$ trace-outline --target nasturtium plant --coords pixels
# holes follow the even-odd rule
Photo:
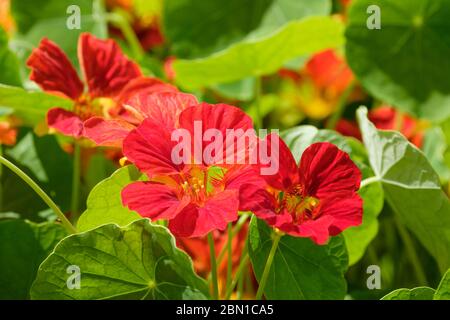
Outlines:
[[[449,0],[227,0],[141,0],[119,1],[85,0],[37,0],[32,2],[0,0],[0,299],[37,300],[159,300],[342,300],[346,299],[401,300],[450,300],[450,39],[448,35],[450,4]],[[205,308],[192,309],[185,302],[177,314],[205,313]],[[256,303],[251,310],[261,312],[265,304]]]
[[[107,224],[87,232],[67,237],[56,246],[53,253],[43,262],[31,290],[31,299],[193,299],[204,299],[208,297],[208,291],[206,283],[194,273],[191,260],[185,253],[175,247],[175,240],[164,227],[151,224],[148,219],[141,219],[121,228],[114,224]],[[68,269],[72,266],[77,266],[80,273],[80,289],[71,290],[68,284]]]

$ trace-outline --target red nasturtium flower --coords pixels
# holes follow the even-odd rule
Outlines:
[[[329,143],[315,143],[305,150],[298,165],[286,144],[277,136],[272,135],[271,139],[267,139],[269,144],[275,138],[279,138],[279,172],[274,175],[260,176],[267,181],[267,186],[263,188],[249,184],[242,185],[240,189],[241,205],[240,210],[251,211],[269,224],[290,235],[310,238],[318,244],[325,244],[329,237],[338,234],[348,227],[360,225],[362,221],[362,200],[357,192],[361,181],[361,174],[359,170],[346,153]]]
[[[125,138],[123,145],[123,151],[128,160],[136,165],[140,170],[148,175],[150,181],[133,183],[122,189],[122,198],[123,204],[143,216],[153,220],[164,219],[169,220],[169,228],[176,237],[201,237],[213,230],[224,230],[228,223],[236,220],[239,204],[238,189],[243,182],[253,181],[258,185],[259,178],[254,175],[251,168],[243,165],[222,165],[203,161],[198,164],[191,164],[187,163],[175,164],[172,159],[172,151],[177,144],[171,137],[174,128],[155,124],[152,118],[148,118]],[[233,129],[252,130],[253,126],[251,118],[238,108],[224,104],[212,105],[204,103],[186,108],[179,116],[176,128],[185,129],[192,137],[196,137],[195,129],[197,121],[201,123],[203,132],[209,129],[216,129],[222,133],[224,153],[226,155],[226,129]],[[200,142],[193,138],[192,144]],[[209,144],[203,141],[204,146]]]
[[[137,64],[128,59],[121,51],[118,45],[112,40],[101,40],[87,33],[80,34],[78,46],[78,56],[85,83],[81,81],[75,69],[63,51],[54,43],[46,38],[42,40],[38,48],[34,49],[26,64],[32,69],[30,79],[34,81],[45,91],[73,100],[74,104],[72,112],[56,106],[48,111],[47,116],[48,126],[57,130],[66,135],[78,138],[82,136],[84,131],[84,121],[95,115],[106,115],[117,106],[117,101],[122,99],[121,95],[127,96],[123,91],[132,90],[138,87],[140,81],[147,81],[141,77],[141,72]]]
[[[166,84],[161,83],[145,87],[133,95],[128,99],[122,103],[122,107],[117,114],[108,118],[96,116],[91,118],[84,123],[85,130],[84,133],[86,137],[94,141],[97,145],[108,146],[122,147],[122,143],[126,136],[146,119],[150,117],[156,126],[162,126],[172,128],[177,124],[179,114],[188,107],[197,105],[198,102],[194,95],[177,92],[176,88]]]

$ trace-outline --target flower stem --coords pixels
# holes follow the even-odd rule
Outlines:
[[[233,228],[232,237],[234,238],[239,232],[245,223],[246,221],[250,216],[249,214],[245,213],[240,218]],[[227,251],[226,245],[220,252],[217,258],[217,264],[220,265]],[[209,280],[210,276],[210,274],[208,277]]]
[[[3,209],[3,166],[0,162],[0,213]],[[3,157],[3,147],[1,143],[0,146],[0,157]]]
[[[235,275],[235,277],[232,282],[230,286],[227,287],[227,291],[225,297],[226,300],[229,300],[234,289],[240,279],[243,278],[243,272],[246,268],[248,265],[249,256],[246,252],[245,255],[241,260]]]
[[[343,115],[346,104],[347,101],[350,95],[353,91],[355,87],[356,83],[354,80],[347,88],[343,93],[338,101],[336,109],[329,119],[326,125],[326,129],[335,129],[336,125]]]
[[[124,16],[118,13],[107,13],[107,20],[118,28],[119,28],[127,42],[135,59],[139,60],[143,57],[145,53],[136,35],[131,27],[129,23]]]
[[[227,246],[227,253],[228,257],[227,266],[227,277],[226,288],[229,288],[230,285],[232,280],[232,242],[233,236],[232,223],[229,223],[227,229],[228,233]]]
[[[279,232],[275,231],[275,232],[271,249],[262,275],[256,295],[256,300],[260,300],[262,297],[266,284],[271,267],[276,251],[278,247],[279,242],[283,234]]]
[[[215,246],[212,232],[211,232],[207,235],[210,251],[211,267],[212,283],[212,287],[213,291],[212,292],[212,296],[214,300],[218,300],[218,283],[217,270],[217,266],[215,250]]]
[[[255,122],[255,127],[257,130],[262,128],[263,124],[263,121],[261,113],[261,105],[262,85],[262,80],[261,76],[256,76],[255,81],[255,86],[254,101],[256,117]]]
[[[80,180],[81,176],[80,172],[81,168],[81,151],[79,145],[76,140],[74,144],[73,165],[72,187],[71,204],[71,212],[72,222],[76,223],[79,217],[79,212]]]
[[[399,232],[401,238],[406,249],[407,254],[416,274],[416,277],[420,284],[424,286],[428,285],[427,278],[419,258],[418,257],[414,248],[414,244],[412,239],[410,236],[408,230],[404,226],[399,220],[396,216],[394,218],[396,226]]]
[[[47,194],[27,175],[20,169],[12,163],[2,156],[0,156],[0,163],[11,170],[32,188],[41,198],[55,213],[61,221],[63,226],[65,227],[70,234],[76,233],[77,231],[75,228],[65,216],[59,208]]]

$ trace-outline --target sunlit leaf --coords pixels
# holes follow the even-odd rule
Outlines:
[[[105,225],[93,230],[67,237],[57,245],[54,251],[40,266],[37,277],[31,289],[31,299],[204,299],[208,297],[208,288],[205,281],[197,276],[194,272],[191,259],[185,253],[176,248],[174,239],[165,227],[151,224],[148,219],[141,219],[125,227],[120,227],[113,224]],[[70,275],[66,270],[71,266],[78,266],[80,273],[79,289],[69,289],[67,282]]]

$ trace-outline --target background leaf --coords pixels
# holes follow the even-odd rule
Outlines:
[[[6,32],[0,27],[0,79],[0,83],[11,85],[20,86],[21,84],[19,61],[13,52],[9,49],[8,44],[8,38]]]
[[[299,19],[312,15],[325,15],[330,12],[331,4],[329,0],[317,0],[313,2],[306,0],[254,0],[250,1],[234,0],[223,1],[219,0],[210,0],[206,1],[198,0],[165,0],[164,5],[164,14],[163,18],[165,34],[172,44],[172,53],[181,58],[191,58],[205,56],[216,51],[222,50],[233,43],[240,41],[253,32],[268,33],[290,21]]]
[[[267,281],[264,293],[267,299],[298,299],[302,300],[327,299],[343,299],[346,292],[346,283],[343,275],[347,269],[348,259],[344,241],[342,237],[333,237],[327,245],[321,246],[315,244],[309,239],[285,235],[280,240]],[[250,226],[248,242],[250,259],[257,279],[260,279],[272,245],[271,230],[265,222],[253,217]]]
[[[109,224],[87,232],[70,236],[66,238],[57,245],[54,251],[40,266],[37,277],[31,289],[31,299],[204,299],[208,297],[208,288],[205,281],[197,276],[194,272],[191,259],[185,253],[176,248],[174,239],[166,228],[152,224],[146,219],[141,219],[125,227]],[[69,290],[66,283],[69,276],[66,270],[71,264],[79,267],[81,272],[80,289]]]
[[[313,53],[326,49],[340,46],[343,42],[342,32],[343,28],[341,23],[328,17],[313,17],[291,22],[271,34],[264,37],[258,37],[237,43],[224,50],[205,58],[190,60],[176,60],[173,65],[176,75],[177,83],[188,88],[194,88],[230,82],[252,76],[260,76],[272,73],[278,70],[283,64],[296,57]]]
[[[53,249],[57,242],[63,238],[66,234],[64,228],[58,224],[50,223],[46,223],[36,224],[28,221],[18,220],[0,221],[0,299],[29,299],[29,290],[38,270],[39,265],[48,255]]]
[[[72,107],[72,101],[64,98],[59,97],[42,92],[27,91],[21,88],[4,85],[0,84],[0,110],[12,112],[20,118],[26,125],[35,125],[45,120],[47,110],[53,107],[59,107],[69,109]]]
[[[450,44],[450,35],[447,31],[450,27],[450,7],[447,0],[414,0],[402,1],[380,0],[357,0],[352,2],[346,34],[346,51],[348,63],[365,88],[376,97],[405,111],[420,117],[424,117],[435,120],[442,120],[450,116]],[[371,30],[367,28],[367,8],[372,5],[378,5],[381,11],[381,30]]]

